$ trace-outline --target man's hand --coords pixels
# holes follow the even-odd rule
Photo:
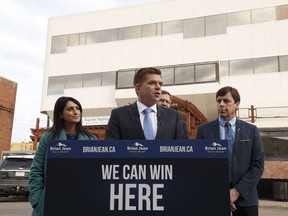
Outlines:
[[[234,203],[238,198],[240,194],[239,193],[235,188],[231,188],[233,189],[230,189],[230,207],[231,211],[235,211],[236,209],[236,207]]]

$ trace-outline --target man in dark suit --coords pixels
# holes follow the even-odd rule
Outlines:
[[[134,77],[134,81],[133,82],[136,93],[138,97],[137,101],[133,104],[113,109],[111,114],[105,134],[105,139],[184,139],[184,134],[183,129],[180,124],[180,119],[178,113],[172,109],[167,109],[157,105],[160,98],[162,86],[163,84],[160,70],[156,68],[143,68],[138,70]],[[152,111],[148,114],[152,122],[150,129],[152,129],[152,138],[145,137],[144,132],[144,115],[145,117],[144,111],[149,107]]]
[[[258,216],[258,202],[257,185],[264,171],[264,152],[259,132],[256,126],[243,121],[236,118],[236,111],[239,107],[240,101],[240,96],[236,88],[227,86],[218,90],[216,94],[216,99],[219,118],[213,121],[199,127],[197,132],[196,139],[227,139],[229,144],[228,143],[229,155],[229,170],[230,192],[230,205],[233,216]],[[231,135],[231,139],[227,138],[229,127],[232,132]]]
[[[158,104],[162,106],[162,107],[171,108],[171,103],[172,99],[171,94],[167,91],[162,89],[160,97]],[[180,122],[184,132],[184,137],[185,139],[189,139],[189,133],[187,128],[186,117],[185,113],[177,110],[177,107],[173,107],[179,114],[180,118]],[[181,114],[182,112],[182,115]],[[181,118],[182,117],[182,120]]]

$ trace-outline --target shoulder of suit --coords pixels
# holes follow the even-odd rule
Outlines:
[[[135,104],[130,104],[122,106],[112,109],[114,110],[111,111],[115,110],[113,111],[123,110],[130,109],[136,107]]]
[[[236,125],[241,126],[242,125],[246,127],[246,126],[249,127],[257,127],[251,123],[238,119],[237,118]]]
[[[208,122],[205,123],[199,126],[200,127],[207,127],[218,126],[219,124],[219,122],[217,118],[216,120],[215,120]]]
[[[177,113],[177,111],[171,108],[167,108],[159,106],[158,107],[158,112],[161,113],[161,112],[164,113],[169,113],[169,115],[176,115]]]

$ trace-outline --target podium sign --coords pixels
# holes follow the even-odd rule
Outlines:
[[[227,142],[222,140],[155,140],[151,141],[143,140],[99,140],[95,141],[51,141],[48,147],[45,204],[45,216],[81,216],[85,215],[106,216],[173,216],[177,215],[186,216],[190,215],[203,216],[211,215],[216,216],[230,216],[228,172],[228,159]]]

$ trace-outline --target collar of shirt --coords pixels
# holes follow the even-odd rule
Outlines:
[[[219,122],[220,126],[225,127],[225,124],[227,121],[219,117]],[[234,118],[229,121],[228,121],[231,125],[231,127],[235,127],[236,123],[236,117],[234,117]]]
[[[140,116],[143,111],[144,110],[148,107],[147,106],[137,100],[137,104],[139,115],[140,113]],[[157,106],[155,103],[154,105],[150,107],[153,111],[154,112],[157,114]]]

